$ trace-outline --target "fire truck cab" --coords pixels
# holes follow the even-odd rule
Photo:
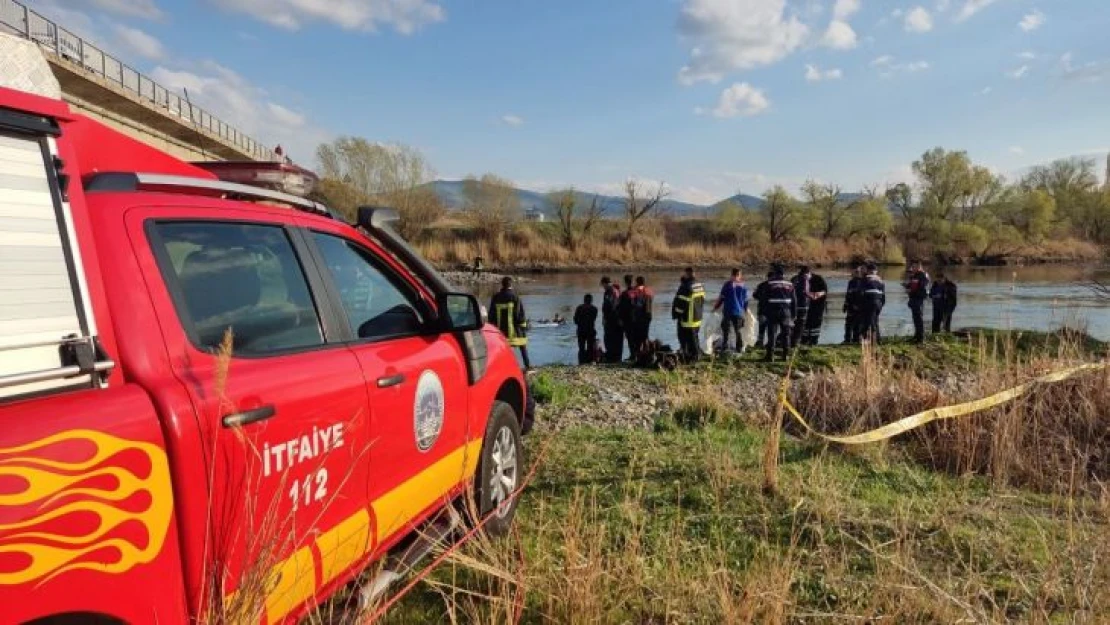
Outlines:
[[[61,100],[0,87],[0,623],[87,623],[288,622],[352,582],[373,561],[384,560],[383,572],[362,587],[365,597],[378,594],[427,548],[427,536],[444,536],[455,525],[459,501],[472,501],[489,532],[504,532],[513,518],[523,459],[521,433],[530,423],[526,382],[504,338],[484,321],[476,299],[454,290],[389,227],[391,212],[366,207],[353,227],[303,196],[220,178],[231,169],[241,182],[246,168],[187,164],[72,112]]]

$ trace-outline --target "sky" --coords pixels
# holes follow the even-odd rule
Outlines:
[[[1110,2],[1105,0],[326,0],[29,0],[30,7],[99,44],[171,89],[187,88],[193,100],[261,141],[281,145],[294,160],[312,167],[316,144],[345,134],[413,146],[424,152],[439,179],[493,172],[529,189],[545,191],[570,185],[589,191],[617,193],[627,178],[666,183],[674,199],[708,204],[739,192],[758,194],[778,183],[794,193],[807,178],[839,185],[846,190],[911,180],[910,163],[931,147],[967,150],[973,160],[1011,177],[1026,167],[1077,154],[1103,158],[1110,147]]]

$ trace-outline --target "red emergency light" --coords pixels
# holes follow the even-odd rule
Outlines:
[[[309,196],[318,182],[318,177],[311,171],[290,163],[258,161],[222,161],[220,162],[195,162],[191,164],[214,175],[222,181],[274,190],[304,198]]]

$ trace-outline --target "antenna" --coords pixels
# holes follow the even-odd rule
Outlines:
[[[193,106],[191,103],[187,88],[183,88],[183,90],[187,104],[189,105],[190,119],[193,123],[193,127],[197,137],[197,144],[205,161],[209,161],[209,157],[206,152],[204,145],[204,137],[200,130],[198,123],[193,114]]]

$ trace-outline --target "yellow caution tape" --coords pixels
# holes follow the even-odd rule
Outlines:
[[[788,412],[809,432],[823,439],[845,445],[856,445],[876,442],[888,439],[934,421],[959,417],[985,410],[1013,400],[1026,393],[1036,385],[1061,382],[1084,372],[1105,369],[1110,363],[1084,365],[1066,369],[1047,374],[1025,383],[984,398],[960,404],[932,409],[912,415],[865,433],[848,436],[834,436],[821,433],[813,429],[799,412],[789,401],[786,396],[785,387],[780,392],[780,400]]]

